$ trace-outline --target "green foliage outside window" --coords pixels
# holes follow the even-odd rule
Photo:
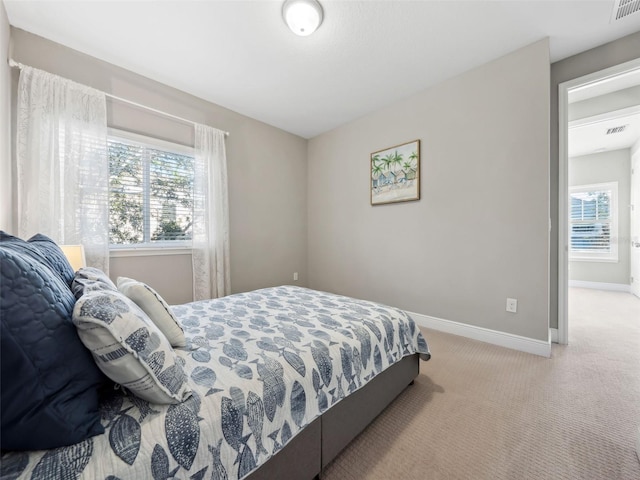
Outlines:
[[[193,157],[157,149],[132,142],[110,139],[109,144],[110,184],[110,243],[118,245],[131,245],[192,239],[193,204],[193,183],[194,161]]]

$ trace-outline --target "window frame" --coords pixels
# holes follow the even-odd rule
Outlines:
[[[166,240],[164,241],[146,242],[135,244],[115,244],[109,243],[110,257],[146,256],[191,254],[192,250],[192,240]],[[157,138],[109,127],[107,131],[107,142],[112,140],[163,151],[180,155],[189,156],[195,158],[195,151],[194,147],[168,141]],[[144,188],[149,188],[148,183]]]
[[[619,261],[618,248],[618,226],[619,222],[618,193],[618,181],[593,184],[569,186],[569,192],[568,211],[569,215],[568,222],[568,252],[570,261],[603,262],[617,263]],[[610,218],[609,222],[610,252],[591,252],[573,249],[571,240],[572,232],[572,227],[574,222],[571,218],[571,198],[574,193],[595,192],[600,191],[610,191]]]

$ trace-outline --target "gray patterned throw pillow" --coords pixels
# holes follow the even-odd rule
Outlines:
[[[166,338],[158,328],[134,302],[118,291],[103,290],[87,292],[76,302],[73,313],[73,321],[83,344],[90,350],[98,367],[111,379],[145,400],[159,404],[173,404],[181,402],[188,398],[192,393],[185,373],[183,369],[184,360],[174,351]]]
[[[117,289],[136,303],[148,316],[156,325],[174,347],[185,347],[186,343],[184,332],[170,307],[157,291],[145,283],[125,277],[118,277],[117,282]]]
[[[117,291],[117,287],[103,271],[93,267],[82,267],[75,274],[71,287],[75,297],[79,299],[82,295],[91,291],[99,291],[108,290]]]

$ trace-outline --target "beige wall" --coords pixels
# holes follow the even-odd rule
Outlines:
[[[231,275],[232,292],[236,292],[293,282],[293,272],[299,272],[299,286],[307,283],[306,194],[307,164],[306,140],[206,101],[21,30],[12,28],[13,57],[18,61],[145,105],[230,132],[227,142],[230,213]],[[113,258],[111,277],[119,275],[143,278],[174,303],[191,301],[191,261],[189,255]],[[110,125],[187,144],[193,141],[192,130],[189,126],[116,102],[108,102]],[[15,69],[13,77],[13,93],[14,97],[18,73]],[[3,216],[9,210],[3,204]]]
[[[110,276],[115,283],[118,277],[122,276],[136,279],[150,285],[159,292],[170,305],[180,304],[192,301],[192,280],[191,254],[173,254],[162,256],[112,257],[110,261]]]
[[[308,207],[309,283],[310,287],[387,303],[418,313],[541,340],[548,339],[549,97],[549,65],[548,40],[543,40],[433,87],[396,104],[310,140],[308,152]],[[369,202],[369,155],[376,150],[421,138],[421,173],[422,195],[421,201],[372,207]],[[518,314],[505,313],[506,297],[518,298]]]
[[[630,212],[628,206],[630,202],[630,175],[631,171],[630,160],[630,149],[622,149],[613,151],[569,158],[568,170],[569,176],[569,186],[586,185],[609,182],[618,182],[618,262],[603,262],[569,261],[569,280],[594,282],[613,283],[629,285],[630,279]]]
[[[524,313],[506,317],[496,295],[523,296],[518,292],[507,293],[513,271],[490,292],[483,287],[473,294],[484,309],[478,314],[459,305],[481,275],[490,284],[498,275],[491,268],[483,272],[477,267],[493,262],[503,266],[504,260],[495,251],[486,262],[478,262],[476,257],[486,257],[478,247],[486,241],[469,242],[469,231],[491,212],[479,212],[465,231],[464,225],[448,225],[450,232],[424,227],[446,213],[463,212],[459,203],[471,196],[453,197],[438,182],[445,180],[445,186],[455,185],[454,178],[459,178],[458,192],[468,181],[452,170],[482,173],[478,178],[488,183],[487,191],[478,196],[479,200],[503,202],[501,182],[517,185],[523,175],[500,168],[506,153],[531,169],[533,138],[509,135],[512,129],[539,121],[515,107],[506,110],[506,118],[499,118],[507,100],[514,92],[514,81],[524,75],[526,87],[543,74],[544,66],[513,71],[500,66],[530,56],[530,48],[520,51],[430,89],[417,96],[309,141],[307,153],[305,140],[135,74],[17,29],[11,29],[16,59],[129,99],[232,132],[228,142],[231,208],[232,284],[233,292],[290,282],[292,271],[300,272],[300,285],[307,285],[307,259],[314,270],[311,286],[343,291],[392,303],[397,299],[408,309],[453,320],[479,317],[469,323],[515,332],[528,332],[530,327],[520,327]],[[640,37],[637,33],[551,65],[550,161],[551,231],[549,301],[550,326],[557,327],[557,227],[558,223],[557,90],[559,83],[639,57]],[[423,201],[372,209],[368,204],[368,172],[363,178],[361,162],[368,168],[369,152],[417,137],[423,139]],[[109,118],[112,125],[187,144],[193,140],[189,128],[123,105],[109,103]],[[0,227],[10,231],[13,207],[6,172],[10,172],[8,141],[2,141],[0,155]],[[112,259],[112,274],[126,275],[133,271],[161,275],[168,259]],[[186,255],[174,267],[176,282],[160,293],[179,287],[179,301],[189,301],[191,264]],[[448,293],[441,295],[444,287],[430,288],[435,281],[424,277],[436,267],[445,271],[449,261],[454,272],[446,276]],[[447,252],[459,250],[456,254],[426,258],[423,249],[441,244]],[[7,49],[7,23],[4,9],[0,11],[3,57]],[[0,62],[0,94],[8,88],[6,62]],[[404,245],[380,243],[401,238],[400,233],[417,237]],[[537,95],[533,110],[548,109],[549,103],[540,99]],[[10,138],[8,121],[3,124],[0,139]],[[366,274],[372,270],[384,278],[379,282]],[[514,268],[529,262],[524,258],[513,261]],[[548,141],[549,137],[536,139],[536,148]],[[389,231],[390,224],[399,227],[398,236]],[[486,153],[498,144],[495,158]],[[433,310],[429,299],[440,296]],[[362,246],[371,257],[365,257],[356,246]],[[536,327],[536,333],[528,336],[546,338]],[[502,228],[506,220],[490,221]],[[473,159],[483,160],[483,168],[474,164]],[[442,144],[453,139],[449,151]],[[478,85],[472,84],[476,75],[481,77]],[[509,235],[496,244],[506,245]],[[354,269],[361,267],[363,274],[357,276]],[[311,235],[307,258],[307,233]],[[461,131],[465,142],[458,146]],[[18,74],[13,70],[14,89]],[[491,94],[486,101],[476,97]],[[536,294],[536,302],[547,300]],[[385,278],[390,270],[393,282]],[[451,239],[451,248],[442,238]],[[529,81],[529,70],[536,74]]]
[[[10,36],[10,28],[4,4],[0,2],[0,125],[0,230],[11,231],[13,228],[10,204],[12,192],[11,173],[11,100],[11,72],[7,62]]]
[[[616,65],[640,58],[640,32],[639,32],[576,55],[555,63],[551,65],[551,73],[550,156],[551,213],[550,264],[550,326],[554,328],[558,327],[558,175],[559,171],[558,148],[558,87],[560,83],[575,79]]]

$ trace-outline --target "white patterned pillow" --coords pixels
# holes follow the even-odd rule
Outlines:
[[[161,296],[152,288],[144,283],[125,277],[118,277],[117,282],[117,289],[138,305],[149,317],[156,325],[174,347],[186,347],[186,342],[184,332],[169,306]]]
[[[184,359],[178,356],[162,333],[140,308],[120,292],[105,290],[87,292],[76,302],[73,313],[73,321],[83,344],[90,350],[98,367],[111,379],[140,397],[153,403],[164,404],[175,404],[183,401],[191,395],[188,379],[183,369]]]
[[[99,290],[110,290],[117,291],[117,287],[103,271],[93,267],[82,267],[75,273],[71,288],[77,300],[86,292]]]

